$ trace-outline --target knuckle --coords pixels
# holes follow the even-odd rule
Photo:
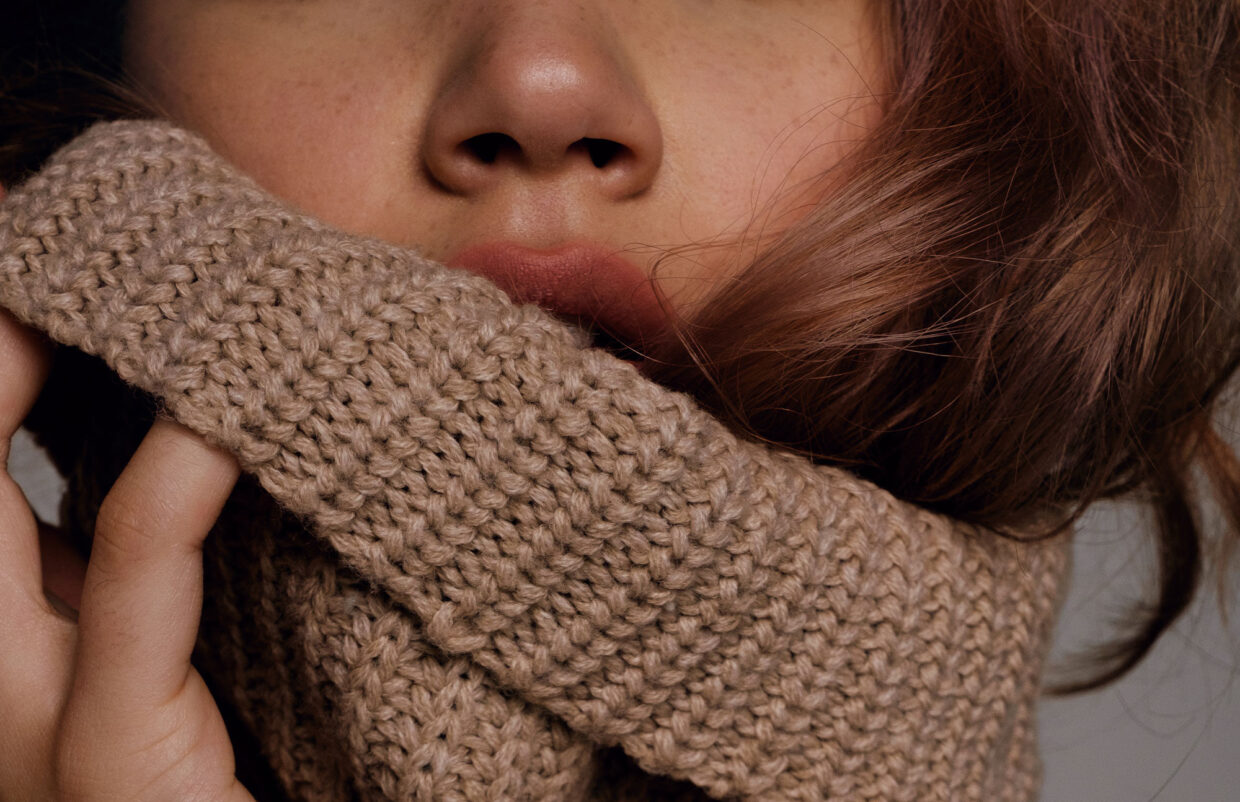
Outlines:
[[[139,504],[126,494],[113,492],[104,499],[95,518],[94,548],[102,547],[107,553],[127,561],[137,561],[151,554],[159,540],[158,536],[148,524],[147,518]]]
[[[199,746],[197,731],[180,717],[174,715],[153,727],[148,720],[136,728],[123,722],[113,722],[106,728],[93,716],[67,714],[55,746],[53,772],[56,802],[95,802],[115,799],[138,800],[191,800],[187,790],[197,787],[195,753]],[[109,737],[99,737],[107,729]]]
[[[81,739],[64,736],[62,730],[62,737],[57,739],[55,751],[53,757],[52,776],[55,792],[54,799],[58,802],[86,802],[95,797],[95,790],[99,786],[95,764],[80,746]]]
[[[101,738],[97,729],[86,722],[81,715],[73,716],[68,710],[55,744],[52,769],[56,802],[96,802],[101,799],[116,798],[116,791],[120,786],[128,785],[126,776],[117,776],[124,759],[115,752],[116,738]]]
[[[100,754],[101,739],[96,734],[88,706],[82,705],[80,697],[71,697],[66,703],[57,728],[52,746],[52,759],[51,772],[58,802],[85,802],[96,797],[102,781],[100,769],[107,763]]]

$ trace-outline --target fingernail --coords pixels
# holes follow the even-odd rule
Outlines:
[[[78,623],[78,611],[73,608],[57,596],[45,588],[44,595],[54,611],[62,617],[74,623]]]

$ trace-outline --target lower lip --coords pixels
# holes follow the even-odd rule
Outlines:
[[[639,268],[619,255],[616,250],[593,244],[569,244],[547,250],[532,249],[512,243],[496,242],[466,248],[450,258],[447,265],[465,269],[489,279],[507,293],[514,302],[536,304],[561,317],[600,321],[619,336],[636,345],[650,342],[666,325],[666,317],[650,281]]]

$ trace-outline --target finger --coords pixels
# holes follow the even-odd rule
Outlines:
[[[40,767],[49,765],[50,731],[68,687],[68,659],[72,652],[72,627],[49,614],[50,607],[42,592],[39,546],[36,521],[22,491],[6,470],[12,437],[34,403],[47,375],[50,348],[39,336],[19,325],[6,311],[0,309],[0,722],[0,756],[0,788],[14,788],[20,799],[24,787],[40,787]]]
[[[33,405],[44,382],[50,365],[50,346],[40,334],[22,325],[5,310],[0,308],[0,374],[5,378],[0,384],[0,449],[0,465],[7,465],[8,449],[13,436]]]
[[[176,697],[190,671],[190,660],[201,612],[202,578],[202,545],[239,475],[235,460],[176,423],[157,421],[102,503],[81,598],[79,648],[73,695],[90,700],[102,722],[138,715]]]
[[[12,437],[32,407],[46,378],[50,363],[50,348],[40,335],[22,326],[5,311],[0,309],[0,469],[0,539],[0,610],[15,611],[44,608],[37,531],[34,516],[20,488],[8,473],[7,467]],[[4,618],[24,627],[24,623],[9,615]],[[0,623],[0,635],[5,624]]]

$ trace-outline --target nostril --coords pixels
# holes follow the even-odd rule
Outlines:
[[[581,177],[596,183],[612,196],[629,198],[648,185],[661,160],[661,148],[644,140],[631,145],[620,138],[580,137],[565,147],[570,138],[537,131],[523,138],[495,128],[488,130],[473,126],[473,131],[484,130],[469,137],[461,125],[456,132],[448,130],[429,131],[422,157],[422,166],[429,181],[446,191],[462,193],[479,191],[507,178],[511,174],[545,175],[581,171]]]
[[[583,138],[573,145],[582,147],[586,150],[593,165],[597,168],[603,168],[611,164],[625,147],[617,142],[607,139]]]
[[[477,135],[470,138],[461,143],[459,147],[472,157],[485,164],[493,164],[502,151],[520,152],[520,148],[515,139],[505,134],[494,132]]]

